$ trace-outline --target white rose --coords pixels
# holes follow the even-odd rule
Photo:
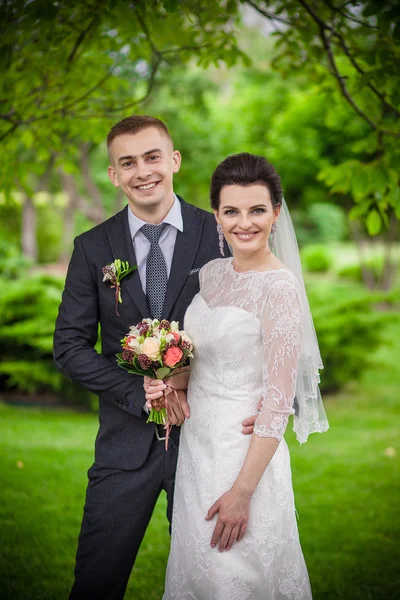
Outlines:
[[[179,323],[176,321],[172,321],[170,324],[171,332],[178,332],[179,328]]]
[[[141,345],[141,351],[147,355],[150,360],[158,360],[159,356],[160,341],[153,337],[147,337]]]

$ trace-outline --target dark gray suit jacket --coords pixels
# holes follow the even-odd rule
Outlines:
[[[135,325],[143,318],[150,316],[146,298],[143,292],[138,271],[134,271],[123,279],[121,285],[123,303],[118,305],[119,317],[115,309],[115,290],[111,288],[108,282],[103,282],[102,268],[116,259],[127,260],[131,266],[136,263],[128,223],[127,206],[122,211],[103,223],[76,238],[57,319],[54,337],[54,358],[56,366],[63,374],[99,395],[99,419],[100,425],[95,446],[95,463],[104,467],[130,470],[138,468],[144,464],[154,437],[154,425],[146,422],[147,415],[143,411],[144,401],[143,378],[128,373],[116,365],[115,354],[121,351],[120,341],[128,331],[130,326]],[[185,312],[193,297],[199,290],[199,271],[202,266],[219,255],[218,239],[214,215],[186,203],[179,197],[182,206],[183,232],[178,232],[166,294],[163,315],[166,319],[179,321],[182,327]],[[100,324],[101,355],[94,349]]]

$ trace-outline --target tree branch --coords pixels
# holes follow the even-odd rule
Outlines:
[[[365,120],[374,131],[380,130],[384,134],[396,137],[400,137],[400,134],[380,129],[377,124],[372,121],[353,99],[349,92],[345,82],[346,77],[342,76],[338,68],[330,40],[325,32],[328,30],[334,34],[336,34],[335,30],[318,16],[312,7],[304,0],[297,0],[311,16],[318,26],[319,30],[319,35],[322,42],[328,58],[328,62],[331,68],[333,76],[337,79],[342,94],[353,109],[361,118]]]
[[[7,137],[13,133],[20,125],[18,122],[16,122],[5,132],[0,136],[0,141],[2,141]]]
[[[283,17],[279,16],[268,10],[262,8],[253,0],[246,0],[246,3],[253,7],[257,12],[265,17],[270,20],[275,20],[283,23],[287,25],[291,25],[292,24],[290,20],[286,19]]]
[[[90,30],[91,30],[97,19],[97,15],[95,14],[94,16],[87,27],[82,31],[80,33],[77,38],[69,56],[67,60],[67,72],[70,68],[71,64],[73,61],[75,57],[77,51],[79,47]]]
[[[346,12],[343,12],[343,8],[344,8],[350,3],[348,2],[339,7],[335,7],[329,0],[324,0],[325,4],[334,11],[338,13],[342,16],[362,26],[373,29],[378,30],[380,29],[376,26],[371,24],[365,21],[360,20],[355,17],[354,17]]]

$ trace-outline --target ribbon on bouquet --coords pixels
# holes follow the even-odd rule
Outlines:
[[[164,395],[167,414],[167,421],[164,427],[166,433],[165,446],[166,452],[168,449],[168,444],[170,433],[172,428],[171,419],[171,410],[169,405],[167,396]],[[178,392],[174,387],[169,385],[164,382],[167,388],[171,389],[175,395],[183,419],[185,418]]]

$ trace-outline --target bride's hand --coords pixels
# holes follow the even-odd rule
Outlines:
[[[211,520],[218,512],[218,520],[211,539],[211,546],[215,547],[219,541],[219,551],[230,550],[234,542],[242,539],[245,534],[249,517],[251,494],[244,491],[232,489],[224,494],[212,505],[207,514],[206,520]]]

